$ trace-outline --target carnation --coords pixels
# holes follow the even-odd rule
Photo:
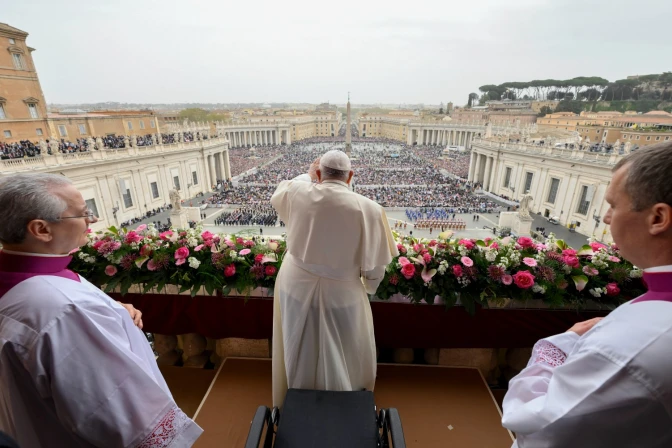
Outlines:
[[[501,279],[502,283],[505,285],[511,285],[513,282],[513,277],[509,274],[504,274]]]
[[[583,273],[589,276],[593,276],[598,275],[599,271],[595,268],[588,265],[587,265],[582,268]]]
[[[526,257],[524,258],[523,259],[523,263],[528,266],[530,267],[534,267],[537,266],[537,262],[534,258]]]
[[[239,255],[244,256],[251,253],[251,250],[248,248],[244,248],[246,249],[242,249],[239,253]]]
[[[466,257],[462,257],[461,260],[462,264],[468,267],[470,267],[474,264],[472,259],[471,258],[464,256]]]

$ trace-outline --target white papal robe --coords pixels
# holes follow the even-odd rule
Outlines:
[[[385,268],[398,253],[383,207],[371,200],[351,191],[346,183],[330,180],[317,184],[311,183],[308,175],[302,175],[295,179],[281,182],[270,201],[287,227],[287,251],[275,285],[273,339],[273,406],[282,406],[288,388],[342,391],[373,389],[376,375],[376,351],[372,315],[367,293],[373,293],[384,276]]]
[[[23,281],[9,290],[0,300],[0,429],[12,435],[23,448],[112,447],[173,448],[190,447],[203,431],[178,408],[157,366],[154,355],[142,331],[135,326],[127,310],[80,276],[80,282],[51,275],[39,275]]]
[[[639,298],[620,306],[581,337],[572,331],[540,340],[535,346],[528,366],[510,381],[509,389],[503,401],[503,426],[518,434],[513,448],[664,448],[672,446],[672,266],[645,270],[644,277],[650,291]]]

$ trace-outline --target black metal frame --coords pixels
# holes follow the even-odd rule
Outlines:
[[[273,448],[275,435],[279,424],[280,414],[277,407],[270,409],[265,406],[259,406],[252,421],[246,442],[245,448],[260,448],[261,439],[265,428],[266,428],[266,434],[261,448]],[[396,408],[380,409],[377,418],[377,425],[379,429],[379,434],[377,446],[371,448],[406,448],[403,429],[400,417]]]

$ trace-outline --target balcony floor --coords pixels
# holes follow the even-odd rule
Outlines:
[[[477,369],[426,366],[379,364],[375,395],[377,408],[395,407],[399,410],[405,434],[408,448],[478,447],[507,448],[512,445],[512,436],[501,425],[501,414],[493,396]],[[217,372],[174,367],[161,369],[177,402],[188,414],[192,415],[197,402],[204,396],[195,417],[196,422],[205,430],[196,444],[196,448],[223,447],[244,447],[251,419],[258,405],[271,405],[271,360],[228,358]]]

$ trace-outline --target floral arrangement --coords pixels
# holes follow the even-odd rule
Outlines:
[[[616,245],[606,245],[593,240],[577,251],[552,235],[542,244],[527,237],[477,240],[469,239],[450,239],[451,233],[445,233],[432,240],[401,236],[395,233],[399,255],[387,266],[385,276],[376,293],[377,298],[388,299],[397,293],[406,296],[414,303],[435,303],[438,297],[448,307],[460,302],[469,312],[475,311],[476,305],[486,306],[494,301],[539,299],[554,306],[571,305],[579,307],[589,299],[613,307],[643,293],[642,271],[622,259]],[[178,285],[180,292],[189,291],[194,296],[202,286],[211,295],[220,290],[225,296],[233,289],[244,294],[258,287],[273,288],[286,248],[285,241],[214,234],[199,227],[186,230],[171,230],[160,233],[150,224],[140,226],[134,230],[112,228],[90,235],[88,244],[73,252],[71,268],[108,292],[118,287],[124,295],[132,285],[142,285],[145,293],[155,288],[160,292],[167,285]]]
[[[143,285],[143,292],[147,293],[154,288],[161,293],[166,284],[180,286],[180,292],[190,291],[194,297],[202,286],[211,295],[220,290],[226,295],[233,289],[245,294],[258,287],[273,288],[286,246],[283,240],[261,239],[246,239],[234,236],[216,235],[199,227],[186,230],[170,230],[161,233],[151,224],[138,226],[135,230],[119,229],[112,227],[105,232],[90,234],[88,244],[72,252],[73,260],[69,267],[109,293],[119,286],[121,294],[126,294],[132,285]]]
[[[411,302],[435,303],[437,296],[449,307],[458,301],[472,313],[477,303],[487,307],[489,302],[502,302],[507,299],[519,300],[540,299],[547,304],[559,306],[568,304],[579,307],[589,299],[602,304],[615,306],[646,291],[641,280],[642,271],[621,258],[617,246],[600,243],[592,239],[578,251],[569,247],[552,235],[542,244],[528,237],[477,240],[469,239],[453,240],[442,238],[442,233],[437,241],[396,236],[399,254],[387,268],[385,276],[376,293],[379,298],[385,299],[399,293],[410,298]]]

